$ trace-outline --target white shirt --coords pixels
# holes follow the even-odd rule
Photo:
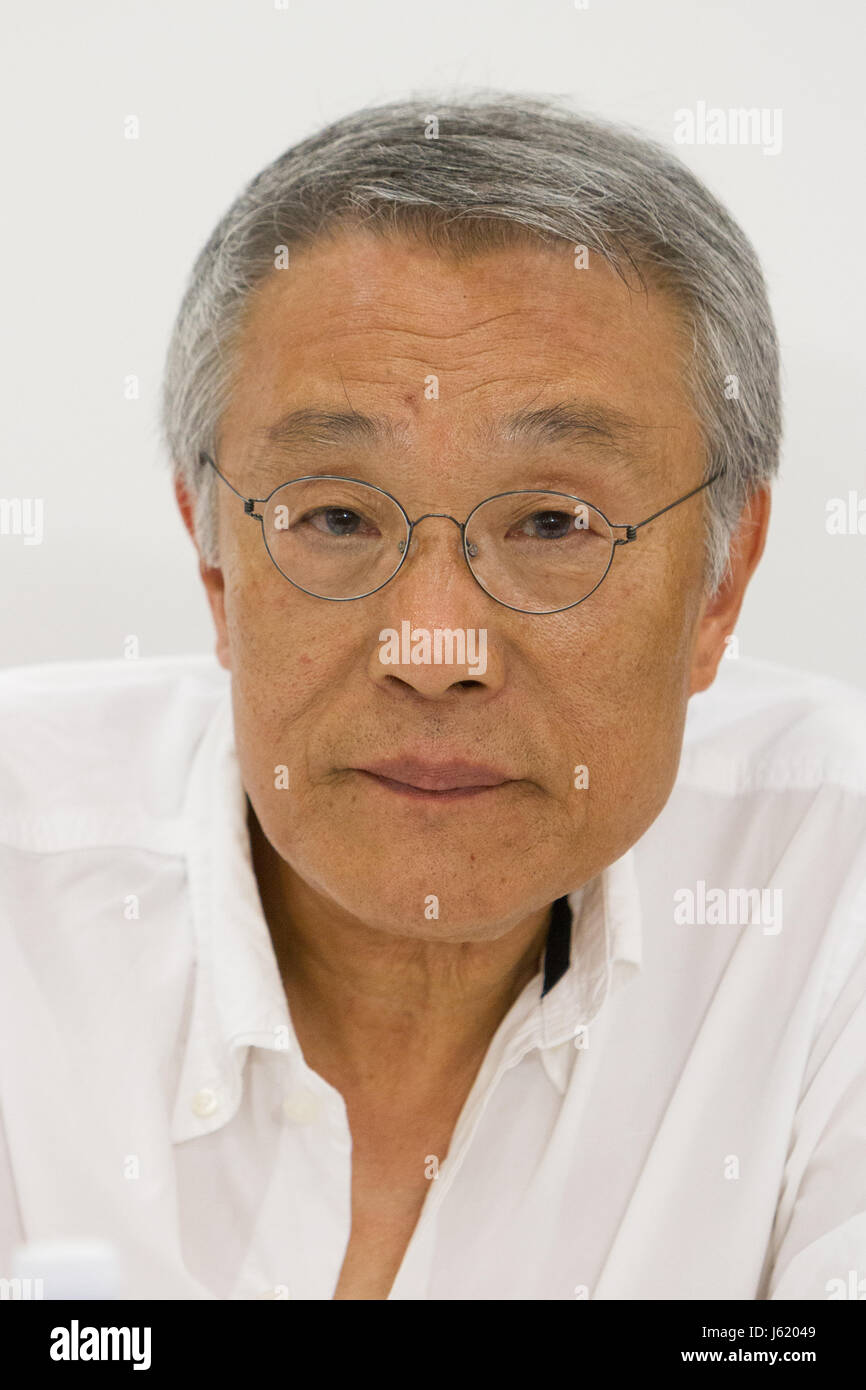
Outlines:
[[[866,1296],[866,1180],[866,697],[837,683],[740,659],[724,661],[714,687],[691,701],[679,776],[666,808],[635,847],[569,900],[574,911],[569,968],[542,999],[542,965],[500,1024],[454,1131],[390,1294],[391,1299],[746,1299]],[[35,667],[0,673],[0,1276],[8,1273],[19,1244],[46,1238],[107,1237],[120,1255],[126,1298],[332,1298],[350,1232],[352,1142],[342,1095],[305,1064],[292,1025],[251,862],[244,795],[233,745],[229,677],[209,656]],[[738,889],[755,890],[753,922]]]

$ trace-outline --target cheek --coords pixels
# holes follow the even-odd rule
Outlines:
[[[654,820],[669,796],[678,766],[688,699],[691,647],[697,610],[694,595],[681,576],[668,572],[648,583],[648,565],[634,566],[601,602],[576,608],[558,644],[550,670],[550,689],[556,680],[565,694],[560,717],[571,736],[566,740],[575,765],[585,765],[589,774],[587,821],[619,827],[624,849]],[[567,662],[568,680],[562,683],[562,661]]]
[[[329,682],[331,659],[309,600],[276,574],[274,580],[254,567],[226,586],[226,623],[231,653],[233,697],[237,730],[251,749],[274,750],[290,731],[303,724],[322,686]]]

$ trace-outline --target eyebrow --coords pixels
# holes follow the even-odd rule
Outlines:
[[[589,402],[572,402],[564,401],[533,410],[523,409],[499,422],[498,431],[507,441],[540,445],[566,442],[571,444],[590,443],[612,445],[622,452],[628,452],[629,446],[637,441],[642,431],[647,428],[615,407]]]
[[[405,432],[386,416],[369,416],[356,411],[338,411],[315,407],[306,407],[289,411],[272,424],[259,428],[253,432],[264,448],[274,447],[291,449],[299,446],[363,444],[368,443],[398,442]]]

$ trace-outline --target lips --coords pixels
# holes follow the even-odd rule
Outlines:
[[[513,780],[508,774],[489,765],[471,763],[463,760],[454,760],[430,762],[409,758],[399,758],[379,761],[356,769],[388,781],[430,792],[444,792],[474,788],[487,788],[499,786]]]

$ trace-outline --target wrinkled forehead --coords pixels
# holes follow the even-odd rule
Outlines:
[[[577,427],[623,445],[639,431],[684,427],[694,414],[684,373],[691,343],[685,314],[670,292],[652,280],[625,282],[601,256],[566,242],[519,241],[493,248],[450,254],[416,239],[345,228],[289,255],[251,294],[233,353],[234,386],[220,435],[245,433],[286,443],[303,422],[286,418],[307,412],[315,429],[315,414],[364,413],[386,437],[407,439],[415,429],[445,429],[456,422],[485,445],[515,429],[534,429],[533,412],[552,412],[545,437],[568,439]]]

